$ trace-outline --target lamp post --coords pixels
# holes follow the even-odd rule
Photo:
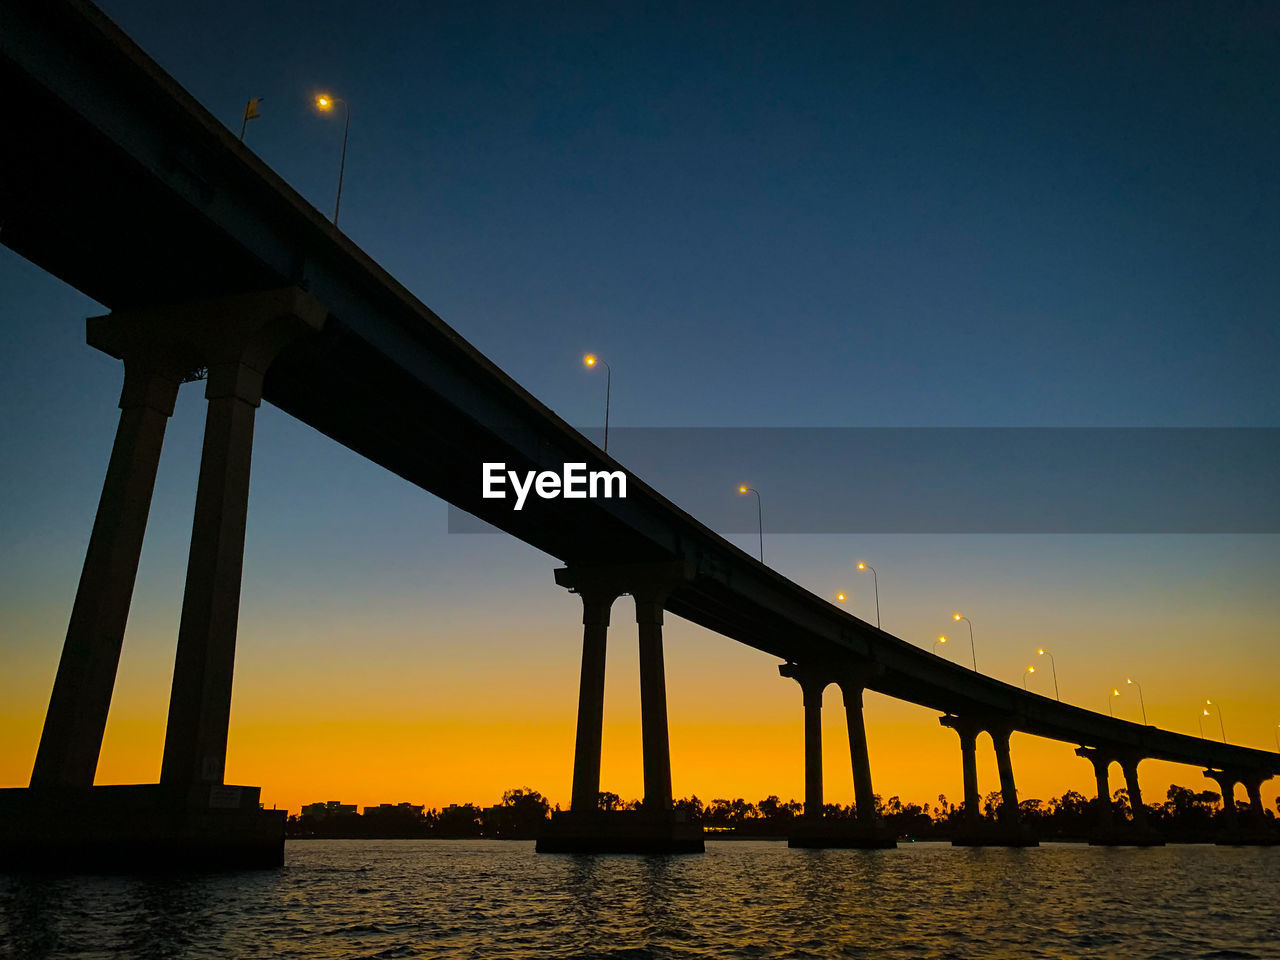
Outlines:
[[[1023,681],[1024,691],[1028,690],[1027,683],[1029,676],[1036,672],[1035,667],[1029,664],[1025,669],[1023,676]]]
[[[1036,655],[1049,657],[1051,664],[1051,669],[1054,682],[1055,698],[1060,701],[1060,696],[1058,683],[1058,679],[1056,673],[1056,662],[1052,654],[1043,648],[1039,648]]]
[[[1144,725],[1147,725],[1147,719],[1145,711],[1145,704],[1141,685],[1131,678],[1126,678],[1126,684],[1135,686],[1138,690]]]
[[[968,618],[957,612],[953,614],[953,620],[957,622],[963,620],[968,625],[971,647],[971,653],[973,668],[975,672],[977,671],[976,664],[976,652],[974,646],[973,626],[971,622]]]
[[[1225,729],[1221,707],[1220,705],[1206,698],[1205,704],[1208,706],[1214,706],[1219,717],[1222,742],[1226,743]],[[1204,710],[1204,715],[1209,715],[1208,711]]]
[[[872,573],[874,590],[877,628],[881,628],[880,613],[880,609],[878,597],[878,576],[874,567],[864,561],[859,561],[856,566],[857,570],[864,572],[868,570]]]
[[[609,364],[593,354],[589,353],[584,356],[584,365],[590,369],[602,364],[606,369],[606,401],[604,427],[603,451],[607,454],[611,390],[611,368]]]
[[[1109,713],[1112,718],[1115,719],[1114,711],[1112,705],[1112,697],[1119,697],[1119,691],[1117,688],[1113,688],[1110,695],[1107,700]]]
[[[936,655],[939,644],[945,645],[948,641],[948,637],[941,635],[935,640],[932,652]]]
[[[754,494],[757,500],[758,514],[759,554],[760,561],[763,563],[763,538],[762,505],[761,498],[759,492],[753,488],[748,486],[743,485],[738,488],[739,494],[744,495],[750,493]]]
[[[345,168],[345,157],[348,142],[350,118],[350,112],[349,103],[344,99],[334,97],[328,94],[320,94],[315,99],[315,106],[323,112],[330,112],[338,102],[343,105],[345,114],[343,144],[341,154],[339,174],[333,219],[333,223],[337,227],[339,217],[341,197]]]
[[[1197,715],[1198,726],[1200,738],[1204,740],[1203,725],[1203,717],[1209,715],[1207,710],[1202,708],[1201,713]]]

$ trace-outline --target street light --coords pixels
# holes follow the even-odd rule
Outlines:
[[[1029,664],[1024,671],[1023,679],[1024,691],[1027,691],[1027,682],[1030,675],[1036,673],[1035,667]]]
[[[1044,649],[1040,647],[1037,651],[1038,656],[1048,656],[1050,659],[1055,691],[1055,698],[1060,701],[1060,697],[1058,683],[1058,679],[1056,673],[1056,663],[1052,654]]]
[[[326,92],[315,97],[315,106],[322,112],[331,112],[337,103],[343,104],[345,115],[343,144],[342,149],[333,223],[337,225],[338,221],[345,166],[345,156],[347,149],[350,119],[350,111],[348,102],[341,98],[336,98]]]
[[[1209,712],[1205,709],[1202,708],[1200,713],[1197,717],[1200,738],[1204,740],[1203,725],[1202,720],[1204,716],[1208,716]]]
[[[836,595],[837,602],[842,603],[846,602],[847,598],[845,594],[839,591]]]
[[[974,672],[976,672],[976,652],[974,648],[973,626],[971,622],[968,618],[958,612],[953,614],[953,620],[957,622],[963,620],[968,626],[971,645],[971,654]]]
[[[757,500],[758,512],[759,552],[760,561],[763,563],[763,536],[762,507],[761,498],[759,492],[753,488],[748,486],[743,485],[738,488],[739,495],[751,493],[755,494]]]
[[[948,638],[944,635],[940,635],[934,642],[933,653],[937,656],[937,649],[940,644],[944,645],[948,642]]]
[[[1141,685],[1131,678],[1126,678],[1126,684],[1135,686],[1138,690],[1144,725],[1147,725],[1147,718],[1145,712],[1145,704]]]
[[[1206,698],[1205,704],[1208,706],[1214,706],[1219,716],[1221,737],[1224,743],[1226,742],[1225,731],[1221,707],[1220,705]],[[1208,716],[1209,714],[1207,710],[1205,710],[1204,715]]]
[[[1114,720],[1114,713],[1112,705],[1112,697],[1118,697],[1120,694],[1118,688],[1113,688],[1112,692],[1107,701],[1108,705],[1109,713]]]
[[[877,628],[881,628],[880,615],[880,610],[878,596],[878,577],[875,568],[865,562],[859,561],[856,566],[858,570],[864,572],[868,570],[873,573],[873,581],[875,597],[875,604],[877,623]]]
[[[611,390],[611,368],[609,364],[593,354],[589,353],[584,356],[584,365],[589,368],[594,368],[598,364],[606,367],[606,403],[604,427],[604,434],[603,451],[607,453]]]

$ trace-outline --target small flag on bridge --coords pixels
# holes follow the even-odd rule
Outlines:
[[[249,99],[245,107],[240,138],[243,141],[248,121],[260,116],[259,109],[259,105],[264,98],[258,97]]]

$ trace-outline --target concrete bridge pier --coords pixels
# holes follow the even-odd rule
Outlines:
[[[585,590],[580,592],[583,608],[583,644],[571,800],[571,810],[580,813],[588,813],[597,809],[599,796],[607,638],[611,609],[617,595],[607,590]]]
[[[962,823],[951,838],[954,846],[1035,846],[1039,843],[1019,819],[1017,794],[1009,745],[1012,728],[1000,720],[981,720],[950,715],[940,718],[940,723],[955,730],[960,737],[964,775],[964,810]],[[976,736],[984,729],[989,733],[995,750],[1003,800],[995,824],[981,819],[976,764]]]
[[[1243,780],[1251,804],[1250,821],[1256,826],[1263,826],[1267,823],[1261,792],[1261,785],[1264,778],[1259,775],[1252,775]]]
[[[1229,837],[1235,835],[1238,831],[1239,827],[1234,799],[1234,790],[1237,778],[1233,771],[1206,769],[1203,775],[1215,781],[1219,788],[1222,798],[1223,808],[1221,816],[1222,826],[1225,832]]]
[[[88,343],[125,362],[121,417],[29,789],[0,791],[0,857],[25,866],[94,869],[272,867],[283,862],[283,813],[260,811],[257,788],[225,785],[224,773],[254,417],[265,372],[281,348],[323,326],[327,310],[299,289],[288,288],[221,299],[116,312],[88,321]],[[159,785],[93,787],[165,427],[180,382],[207,371],[208,409],[163,765]]]
[[[668,589],[665,584],[645,583],[633,591],[638,630],[644,797],[644,810],[670,819],[673,803],[670,764],[669,729],[665,688],[665,669],[662,637],[663,605]]]
[[[1137,776],[1137,766],[1141,758],[1132,756],[1118,757],[1117,753],[1098,747],[1080,747],[1074,752],[1093,763],[1096,778],[1098,819],[1095,830],[1089,841],[1091,845],[1116,846],[1148,846],[1163,845],[1164,841],[1148,824]],[[1120,762],[1126,781],[1126,786],[1134,812],[1132,821],[1116,821],[1109,783],[1109,769],[1112,762]]]
[[[877,819],[867,747],[867,727],[863,721],[863,681],[858,673],[847,673],[837,678],[824,669],[806,667],[795,663],[784,663],[777,667],[780,675],[796,681],[804,695],[804,818],[793,826],[787,836],[787,845],[797,847],[846,847],[850,849],[869,850],[897,846],[897,837]],[[822,750],[822,695],[833,682],[837,682],[845,701],[845,716],[849,734],[849,752],[854,782],[854,819],[827,818],[823,795]]]
[[[1275,822],[1265,816],[1261,794],[1261,784],[1273,774],[1247,770],[1219,770],[1210,768],[1203,773],[1217,783],[1222,794],[1223,808],[1218,843],[1224,845],[1251,845],[1270,846],[1280,844],[1280,830]],[[1250,809],[1246,818],[1240,818],[1234,799],[1234,788],[1237,783],[1244,783],[1249,796]]]
[[[582,597],[584,634],[571,809],[554,816],[536,842],[539,853],[668,853],[701,852],[704,848],[701,827],[684,821],[673,808],[662,630],[665,604],[669,594],[693,575],[683,563],[676,562],[594,567],[561,568],[555,571],[556,582]],[[644,796],[640,811],[606,811],[599,809],[601,748],[607,631],[613,601],[625,593],[634,598],[639,650]]]
[[[1080,747],[1075,750],[1077,755],[1090,761],[1094,768],[1096,784],[1096,800],[1097,816],[1096,833],[1090,842],[1096,844],[1106,844],[1113,831],[1114,816],[1109,783],[1109,768],[1114,759],[1111,755],[1096,748]]]
[[[185,372],[182,358],[165,356],[162,352],[137,350],[125,356],[125,379],[119,403],[121,414],[32,773],[32,790],[88,790],[93,785],[116,675],[165,431],[174,407],[179,383]]]
[[[1008,727],[989,729],[996,756],[1002,799],[998,815],[1000,822],[1009,827],[1016,827],[1019,821],[1018,799],[1012,766],[1009,741],[1012,732]]]
[[[1146,807],[1141,792],[1137,771],[1139,758],[1130,757],[1122,760],[1122,770],[1125,778],[1126,790],[1130,806],[1132,823],[1135,829],[1145,831],[1149,829]]]
[[[856,816],[859,822],[866,826],[873,826],[877,820],[863,710],[864,685],[857,680],[846,679],[840,682],[846,717],[854,787]]]
[[[825,690],[831,681],[828,675],[792,663],[779,665],[779,674],[797,681],[802,691],[804,718],[804,818],[813,820],[822,819],[824,812],[822,729],[822,703]]]
[[[981,803],[978,784],[976,754],[977,735],[982,731],[978,724],[968,719],[952,715],[941,717],[939,722],[943,725],[952,728],[959,735],[962,758],[963,790],[962,817],[966,830],[976,830],[981,822]]]
[[[829,672],[792,663],[779,665],[780,675],[794,679],[801,685],[805,714],[805,815],[803,820],[793,826],[788,836],[788,846],[804,848],[840,848],[875,849],[896,847],[896,835],[876,817],[862,703],[865,680],[860,672],[842,671],[837,679]],[[853,820],[837,819],[826,816],[823,789],[821,708],[825,690],[832,681],[840,685],[846,714],[855,799]]]

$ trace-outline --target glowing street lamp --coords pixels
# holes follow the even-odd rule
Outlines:
[[[1137,688],[1139,695],[1144,725],[1147,725],[1147,718],[1145,712],[1145,704],[1141,685],[1131,678],[1126,678],[1126,685],[1132,685]]]
[[[758,512],[759,554],[760,561],[763,563],[763,536],[762,507],[761,498],[759,492],[752,487],[741,485],[738,489],[739,495],[745,495],[749,493],[754,494],[757,500]]]
[[[337,225],[338,221],[345,166],[345,156],[347,149],[350,119],[350,111],[348,102],[341,98],[336,98],[326,92],[316,96],[314,103],[317,109],[325,113],[331,112],[339,102],[343,105],[345,114],[344,133],[333,223]]]
[[[1043,648],[1039,648],[1036,655],[1043,656],[1048,656],[1050,660],[1054,684],[1055,694],[1055,698],[1060,701],[1060,697],[1058,683],[1058,679],[1056,673],[1056,663],[1052,654]]]
[[[1109,713],[1114,720],[1114,711],[1112,705],[1112,698],[1120,695],[1118,688],[1113,688],[1107,701],[1108,705]]]
[[[1204,739],[1203,724],[1203,717],[1209,715],[1208,710],[1202,708],[1201,713],[1197,715],[1200,739]]]
[[[976,663],[976,652],[974,646],[973,626],[970,620],[959,612],[953,613],[953,620],[957,622],[963,620],[968,625],[971,647],[971,654],[974,672],[977,672]]]
[[[933,653],[937,655],[938,646],[947,644],[949,638],[944,635],[940,635],[934,642]]]
[[[875,568],[865,562],[859,561],[856,565],[857,570],[863,572],[868,571],[872,572],[875,597],[875,604],[877,623],[877,628],[881,628],[880,615],[880,609],[878,597],[878,576]]]
[[[584,366],[594,369],[598,365],[603,365],[606,369],[606,400],[603,451],[607,453],[611,389],[611,368],[609,364],[593,354],[589,353],[584,356]]]
[[[1027,682],[1030,675],[1036,672],[1035,666],[1029,665],[1025,669],[1023,679],[1024,691],[1028,689]]]
[[[1206,698],[1205,705],[1215,707],[1220,721],[1220,729],[1222,740],[1225,744],[1226,740],[1222,712],[1220,704],[1218,704]],[[1204,713],[1205,716],[1210,715],[1207,709]]]
[[[846,602],[847,598],[843,592],[838,592],[835,598],[837,602],[842,603]]]
[[[1277,724],[1275,729],[1273,731],[1273,735],[1275,736],[1277,747],[1277,751],[1280,752],[1280,724]]]

